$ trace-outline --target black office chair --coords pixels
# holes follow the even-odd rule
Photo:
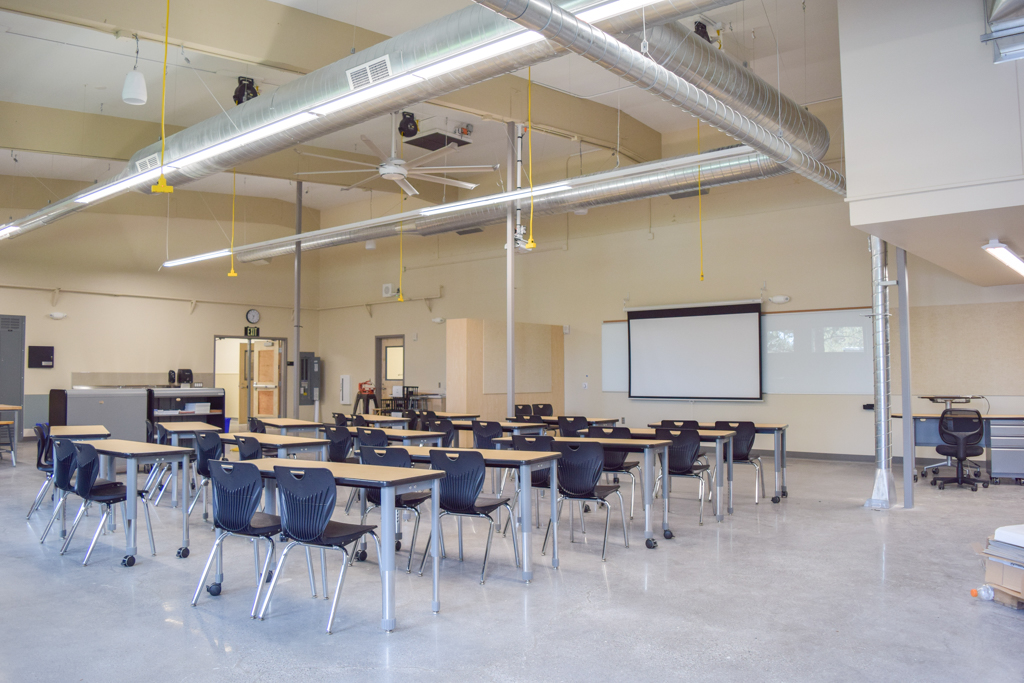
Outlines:
[[[604,452],[605,461],[603,473],[615,475],[613,483],[618,483],[618,474],[625,474],[631,477],[631,494],[630,519],[633,519],[636,480],[639,475],[642,484],[641,464],[639,460],[627,460],[629,451],[617,450],[605,447]],[[608,428],[597,426],[589,426],[584,434],[587,438],[631,439],[631,433],[628,427],[614,427]]]
[[[407,429],[412,430],[418,430],[419,418],[418,413],[414,410],[408,409],[402,412],[402,416],[408,418]]]
[[[334,549],[342,552],[343,558],[326,630],[327,634],[332,634],[332,625],[349,560],[348,546],[368,534],[373,537],[380,558],[380,543],[373,526],[357,525],[332,521],[331,517],[336,505],[336,484],[333,476],[329,470],[315,467],[305,468],[275,466],[274,470],[281,504],[281,528],[284,535],[291,539],[281,554],[276,566],[271,584],[259,613],[259,619],[263,620],[290,551],[298,545],[310,549]],[[321,566],[325,600],[327,596],[325,554],[321,552]],[[315,598],[315,587],[311,570],[310,583]]]
[[[589,429],[589,422],[585,417],[573,416],[558,416],[558,427],[561,436],[568,438],[575,438],[581,436],[580,432]]]
[[[514,411],[516,417],[533,416],[533,409],[531,404],[515,404]]]
[[[733,464],[744,463],[752,465],[755,469],[755,504],[759,504],[758,487],[758,478],[760,481],[760,494],[762,498],[765,494],[764,475],[762,460],[759,455],[750,455],[756,434],[754,422],[744,421],[737,422],[715,421],[715,430],[735,431],[737,435],[733,436]]]
[[[280,517],[258,512],[263,488],[262,478],[257,466],[248,463],[220,461],[216,459],[208,463],[207,476],[212,483],[213,515],[217,536],[194,593],[191,604],[196,606],[215,556],[217,564],[213,583],[205,588],[214,597],[221,595],[223,579],[223,541],[230,536],[248,537],[254,545],[256,580],[256,594],[250,616],[255,617],[263,584],[270,580],[269,569],[274,557],[274,547],[273,535],[281,532]],[[259,539],[266,540],[268,547],[261,572],[259,558]]]
[[[448,452],[442,449],[431,449],[430,456],[432,469],[444,471],[446,476],[440,480],[440,513],[438,533],[443,555],[443,532],[440,527],[441,519],[446,516],[485,518],[489,523],[488,537],[481,574],[481,585],[485,582],[487,563],[494,531],[495,520],[491,517],[491,513],[504,506],[511,517],[512,513],[508,498],[480,498],[485,478],[485,462],[483,456],[477,451]],[[516,534],[512,534],[516,568],[520,566]],[[429,535],[419,571],[422,576],[425,561],[431,544]],[[459,529],[459,560],[463,561],[463,546],[460,522]]]
[[[56,501],[52,515],[40,538],[40,543],[44,542],[53,524],[59,515],[61,516],[61,538],[66,538],[66,520],[67,496],[74,492],[75,488],[72,480],[76,467],[76,457],[77,453],[74,442],[69,439],[53,439],[53,484],[56,495]]]
[[[45,423],[37,423],[33,429],[37,440],[37,459],[36,463],[37,469],[45,474],[45,479],[26,517],[27,520],[39,507],[53,484],[53,477],[52,444],[49,434],[49,425]]]
[[[507,421],[516,423],[539,424],[544,424],[543,416],[531,415],[522,415],[524,416],[509,417]]]
[[[159,443],[157,439],[157,431],[153,422],[147,419],[146,422],[147,442],[152,443]]]
[[[554,442],[554,437],[545,435],[512,435],[513,450],[538,451],[555,451]],[[532,470],[531,475],[531,485],[535,491],[536,511],[536,528],[540,528],[540,499],[543,494],[543,490],[550,488],[550,468]],[[521,487],[517,487],[517,496],[521,495]]]
[[[351,422],[353,426],[362,427],[366,427],[370,425],[362,414],[356,414],[351,417]]]
[[[127,499],[127,490],[125,485],[119,482],[98,479],[99,465],[99,457],[93,445],[84,442],[74,444],[76,453],[75,462],[76,479],[74,488],[75,492],[83,501],[82,505],[60,551],[61,556],[66,553],[79,524],[87,509],[94,503],[99,503],[103,511],[99,522],[82,564],[86,566],[99,536],[102,532],[107,519],[112,513],[111,505],[120,504],[122,512],[122,519],[126,519],[125,503]],[[143,502],[152,555],[156,555],[148,505],[144,492],[140,490],[140,498]],[[124,524],[125,533],[127,533],[127,524]]]
[[[330,442],[328,450],[328,457],[331,462],[340,462],[359,463],[358,458],[349,455],[352,449],[352,436],[347,427],[332,427],[328,426],[324,428],[327,437]]]
[[[948,458],[956,458],[956,477],[933,477],[931,483],[944,490],[946,484],[956,484],[959,489],[966,485],[976,492],[979,482],[986,489],[989,482],[967,476],[964,471],[969,458],[984,456],[984,447],[979,445],[984,434],[984,425],[980,412],[966,409],[945,409],[941,415],[939,421],[939,436],[945,444],[935,448],[938,454]]]
[[[700,451],[700,437],[696,430],[674,430],[666,428],[656,428],[655,432],[657,440],[668,440],[672,442],[668,449],[669,453],[668,471],[670,477],[685,477],[698,479],[699,485],[699,498],[700,502],[699,525],[702,525],[702,520],[704,503],[705,477],[708,477],[707,488],[711,487],[709,468],[707,464],[698,462],[698,458],[703,455]],[[671,486],[670,482],[664,484],[664,490],[663,495],[670,499],[669,495]],[[661,484],[661,474],[658,479]]]
[[[554,413],[552,404],[532,404],[533,415],[540,416],[553,416]]]
[[[364,445],[360,450],[360,460],[362,464],[392,467],[412,468],[413,464],[410,456],[406,448],[390,447],[379,449]],[[411,511],[415,516],[415,520],[407,567],[407,573],[411,573],[411,566],[421,517],[419,507],[424,502],[430,499],[431,495],[429,491],[420,491],[400,494],[395,497],[396,516],[401,509]],[[365,524],[367,513],[381,505],[381,496],[379,488],[366,488],[365,491],[368,505],[366,511],[361,517],[360,524]],[[401,541],[396,541],[396,551],[401,550]]]
[[[494,421],[488,421],[472,420],[472,430],[474,438],[474,448],[478,449],[491,450],[495,448],[493,441],[498,438],[502,438],[503,432],[500,422]]]
[[[559,491],[558,512],[559,519],[563,502],[570,500],[570,543],[574,542],[574,529],[572,521],[572,502],[593,502],[606,508],[606,520],[602,553],[602,561],[606,561],[606,553],[610,520],[610,506],[606,499],[613,493],[619,496],[625,547],[628,547],[628,529],[625,517],[624,504],[618,484],[600,486],[599,482],[603,471],[605,458],[602,446],[598,443],[561,443],[556,445],[562,456],[558,462],[558,487]],[[550,519],[542,548],[543,555],[552,526]]]
[[[192,511],[199,499],[199,494],[201,489],[203,503],[203,520],[208,519],[207,504],[207,488],[211,480],[210,461],[220,461],[223,457],[223,444],[218,433],[210,431],[200,431],[195,433],[196,471],[199,477],[198,489],[189,507],[188,514],[191,515]]]
[[[389,441],[387,435],[382,429],[363,427],[357,427],[356,432],[356,436],[360,449],[364,446],[368,446],[376,448],[385,448],[389,446]],[[353,503],[361,494],[361,489],[357,488],[352,488],[345,506],[345,515],[349,514]]]
[[[349,417],[341,413],[335,413],[334,418],[335,426],[341,427],[345,427],[349,426]]]
[[[423,426],[424,431],[439,432],[443,433],[442,444],[442,448],[452,448],[455,440],[456,431],[451,420],[434,418],[425,420]]]
[[[249,436],[236,435],[235,439],[239,455],[239,460],[244,461],[258,459],[262,457],[262,447],[259,441],[255,437]]]

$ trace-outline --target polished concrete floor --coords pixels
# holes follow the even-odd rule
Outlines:
[[[266,622],[248,619],[254,585],[251,548],[245,540],[228,540],[224,593],[215,599],[204,593],[196,609],[188,604],[214,536],[194,515],[191,558],[177,559],[181,513],[163,506],[154,512],[158,556],[141,555],[135,568],[122,568],[123,534],[102,536],[88,568],[80,565],[98,515],[86,519],[67,556],[59,557],[57,538],[38,543],[51,504],[26,522],[25,514],[43,476],[29,463],[35,446],[25,443],[20,467],[0,462],[0,681],[255,680],[526,680],[563,681],[594,680],[811,681],[1024,681],[1024,613],[970,597],[969,590],[983,583],[983,563],[970,547],[1002,525],[1024,522],[1024,487],[1001,485],[976,492],[918,486],[915,510],[875,511],[861,507],[873,481],[870,465],[791,459],[789,497],[780,504],[753,504],[753,468],[737,467],[736,513],[717,524],[707,507],[704,527],[698,526],[694,481],[676,483],[671,523],[677,537],[650,551],[644,547],[640,513],[631,524],[631,546],[625,549],[614,508],[607,563],[599,559],[603,512],[589,513],[587,540],[570,546],[565,522],[560,537],[561,569],[553,570],[538,553],[534,583],[524,586],[513,566],[511,538],[496,537],[486,585],[477,582],[487,529],[480,523],[466,523],[466,561],[456,561],[454,521],[446,522],[449,557],[442,566],[442,611],[430,613],[430,576],[400,574],[397,584],[398,629],[389,635],[380,631],[380,587],[373,553],[347,576],[333,635],[323,633],[330,602],[311,599],[302,555],[291,556]],[[340,559],[329,557],[332,590]]]

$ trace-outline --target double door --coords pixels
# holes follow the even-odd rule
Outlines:
[[[250,417],[269,418],[282,416],[288,407],[285,389],[287,378],[286,363],[287,345],[286,340],[279,338],[261,338],[225,337],[217,336],[215,340],[215,366],[216,386],[225,390],[226,404],[226,415],[235,418],[243,429]]]

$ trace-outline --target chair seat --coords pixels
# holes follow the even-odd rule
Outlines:
[[[509,502],[510,498],[506,497],[500,498],[479,497],[475,502],[474,509],[467,511],[467,514],[489,514],[503,505]]]
[[[604,468],[603,472],[617,472],[626,473],[633,469],[640,467],[640,462],[637,460],[630,460],[622,463],[621,467],[615,468]]]
[[[695,476],[702,472],[709,470],[709,466],[707,464],[695,463],[688,469],[684,470],[676,470],[670,467],[669,471],[670,475],[677,476],[684,476],[691,475]]]
[[[357,540],[366,533],[375,529],[377,527],[370,525],[359,525],[330,521],[320,539],[316,544],[330,546],[342,546]]]
[[[413,493],[402,494],[396,497],[396,507],[403,508],[414,508],[431,498],[431,492],[411,492]]]
[[[117,482],[105,482],[102,486],[98,487],[94,486],[87,497],[88,500],[101,503],[113,503],[126,501],[127,495],[127,491],[124,484]]]
[[[610,485],[597,485],[594,490],[592,495],[576,496],[568,494],[564,491],[561,491],[561,494],[566,497],[572,499],[580,498],[581,499],[597,499],[604,500],[610,495],[620,489],[620,485],[616,484]]]
[[[98,478],[94,481],[93,487],[93,491],[107,487],[120,485],[123,486],[120,482]]]
[[[250,522],[248,527],[243,533],[252,536],[269,536],[279,533],[281,529],[281,521],[279,516],[266,514],[261,512],[255,512]]]
[[[941,445],[936,447],[936,451],[942,456],[956,458],[958,449],[955,445]],[[981,457],[984,453],[984,448],[976,445],[968,445],[966,448],[966,457]]]

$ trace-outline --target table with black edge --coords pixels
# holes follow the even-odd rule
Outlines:
[[[277,449],[278,458],[285,458],[290,454],[294,454],[306,452],[313,452],[317,454],[319,460],[325,461],[329,460],[328,454],[329,440],[318,438],[299,437],[286,435],[245,432],[220,434],[221,442],[226,443],[238,444],[237,437],[242,436],[255,438],[262,447]]]
[[[445,435],[441,432],[403,429],[373,428],[383,432],[390,443],[399,443],[405,446],[421,446],[433,444],[440,448]],[[347,428],[353,439],[353,450],[356,455],[360,447],[358,429],[371,429],[367,427],[359,427],[349,426]]]
[[[590,426],[601,426],[612,427],[619,423],[619,418],[606,418],[584,417]],[[546,426],[558,429],[558,424],[559,416],[532,416],[532,419],[540,419]],[[562,416],[565,417],[574,417],[572,416]]]
[[[774,442],[775,492],[771,503],[779,503],[782,498],[788,497],[786,470],[786,431],[789,424],[775,423],[755,423],[755,434],[772,434]],[[710,430],[715,428],[714,422],[699,422],[699,428]],[[648,428],[662,428],[661,423],[649,423]]]
[[[697,431],[702,442],[714,442],[716,463],[715,470],[715,519],[720,522],[725,519],[722,510],[723,492],[723,478],[720,474],[723,470],[727,469],[728,493],[728,513],[733,515],[733,439],[736,433],[730,430],[701,429]],[[656,437],[656,428],[631,428],[631,434],[634,439],[644,439]],[[664,486],[662,490],[668,490],[667,475],[663,475]],[[668,496],[663,495],[666,501],[666,507]],[[723,469],[723,463],[727,466]]]
[[[440,493],[439,481],[445,476],[445,472],[418,468],[401,468],[333,462],[299,463],[283,463],[277,458],[261,458],[245,462],[253,464],[260,470],[264,480],[265,507],[268,514],[277,514],[276,481],[274,471],[275,466],[328,469],[339,486],[380,489],[382,520],[394,519],[396,495],[429,489],[431,493],[431,511],[432,529],[439,527]],[[379,558],[382,584],[382,630],[392,632],[396,625],[395,592],[396,569],[395,554],[395,524],[382,523],[380,536],[382,557]],[[431,534],[431,555],[433,559],[433,588],[431,608],[434,613],[440,612],[439,582],[440,578],[440,558],[438,534]]]
[[[412,418],[391,415],[359,414],[368,425],[375,427],[391,427],[399,429],[406,428]],[[336,419],[340,414],[350,420],[355,416],[338,412],[332,414]],[[336,423],[323,423],[327,426],[336,426]]]
[[[295,432],[308,431],[313,431],[315,436],[322,427],[322,423],[318,422],[291,418],[261,418],[260,420],[265,426],[277,429],[281,435],[288,435]]]
[[[181,473],[181,490],[186,492],[189,460],[194,449],[183,447],[115,439],[97,440],[93,445],[98,454],[108,459],[105,470],[114,472],[112,458],[120,458],[126,460],[126,483],[127,493],[125,522],[126,528],[126,553],[121,565],[130,567],[135,564],[137,536],[138,476],[140,464],[151,464],[168,463],[176,466],[177,471]],[[189,554],[189,526],[188,505],[182,505],[182,544],[177,553],[178,558],[187,558]]]
[[[622,451],[643,453],[643,501],[645,517],[645,536],[647,548],[657,548],[657,542],[654,537],[652,514],[656,458],[658,453],[662,453],[662,477],[666,482],[669,476],[668,467],[668,448],[671,442],[667,440],[649,439],[637,437],[629,439],[574,437],[564,437],[558,436],[553,438],[555,444],[564,443],[569,444],[598,443],[607,448]],[[672,538],[673,534],[669,527],[669,519],[668,498],[663,496],[664,500],[663,523],[663,534],[666,539]],[[492,441],[497,447],[512,447],[512,437],[503,437]]]
[[[532,508],[532,470],[546,468],[550,470],[551,515],[554,540],[552,559],[552,567],[558,568],[557,521],[557,460],[561,457],[561,453],[557,452],[480,449],[444,448],[445,453],[478,452],[483,456],[486,468],[515,468],[519,469],[520,493],[518,500],[518,523],[520,527],[522,555],[522,580],[529,584],[533,578],[532,563],[532,545],[533,531]],[[424,447],[406,447],[414,463],[430,463],[430,451],[435,449]]]
[[[547,428],[545,424],[538,422],[497,421],[503,432],[518,435],[542,435]],[[471,431],[473,427],[473,420],[452,420],[452,425],[456,430],[465,431]]]
[[[159,422],[160,426],[168,432],[172,446],[180,446],[182,438],[195,440],[195,436],[196,432],[205,431],[220,433],[222,429],[208,423],[200,421],[180,421],[178,422]],[[178,503],[177,473],[175,472],[172,478],[172,507],[176,507]]]

